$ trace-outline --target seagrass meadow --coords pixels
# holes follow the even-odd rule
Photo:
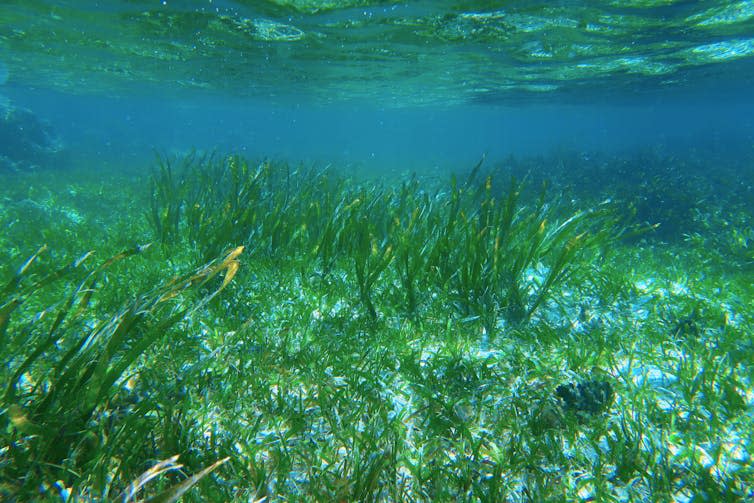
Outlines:
[[[200,502],[279,503],[730,503],[754,500],[754,0],[1,0],[0,5],[0,503]]]
[[[724,160],[711,171],[708,157],[684,159],[646,152],[620,157],[564,155],[479,163],[443,177],[406,176],[389,181],[348,174],[332,166],[298,165],[231,154],[195,152],[179,156],[159,155],[148,170],[104,180],[95,169],[4,174],[0,186],[1,368],[0,493],[5,501],[561,501],[741,501],[754,497],[752,450],[754,271],[751,160]],[[730,182],[725,198],[713,198],[723,180]]]

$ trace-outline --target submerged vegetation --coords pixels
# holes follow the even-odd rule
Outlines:
[[[0,494],[4,499],[175,500],[463,501],[691,501],[730,501],[754,497],[754,465],[751,460],[754,287],[751,281],[753,223],[744,183],[721,200],[706,192],[704,171],[678,173],[676,160],[652,156],[631,161],[563,158],[547,170],[550,186],[528,161],[511,160],[497,169],[482,165],[440,181],[415,176],[389,183],[350,178],[332,168],[293,167],[284,163],[195,153],[182,158],[159,158],[148,180],[118,180],[118,192],[87,176],[63,180],[42,171],[7,180],[0,201],[1,226],[0,354],[3,389],[0,407]],[[634,161],[655,176],[633,186],[604,168]],[[693,174],[696,192],[677,192]]]

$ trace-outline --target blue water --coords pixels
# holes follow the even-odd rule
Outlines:
[[[296,161],[365,166],[398,171],[422,170],[436,167],[447,169],[468,167],[483,156],[495,161],[511,154],[519,156],[546,155],[555,151],[618,152],[644,148],[660,149],[670,154],[702,146],[715,149],[745,148],[754,145],[754,102],[748,94],[736,97],[707,95],[705,102],[694,96],[687,99],[646,99],[627,104],[584,104],[576,105],[538,104],[511,107],[471,105],[437,109],[425,107],[391,109],[370,103],[322,106],[304,104],[272,105],[259,100],[197,96],[190,100],[149,97],[112,98],[97,96],[68,96],[55,92],[13,88],[6,90],[14,104],[30,108],[52,123],[69,149],[104,157],[136,162],[152,160],[155,150],[169,154],[191,149],[228,150],[256,156]]]
[[[468,167],[484,156],[493,161],[510,156],[543,156],[555,151],[608,152],[650,149],[682,153],[698,147],[734,151],[754,146],[754,27],[748,2],[726,3],[663,2],[663,7],[638,1],[626,7],[579,2],[544,4],[513,2],[496,11],[486,2],[408,2],[404,3],[350,2],[346,9],[315,8],[316,2],[246,2],[194,2],[179,5],[163,2],[114,2],[107,4],[34,1],[0,8],[0,27],[10,35],[0,40],[0,85],[13,106],[27,109],[52,124],[68,151],[137,164],[149,163],[156,151],[168,153],[191,149],[222,150],[295,161],[364,166],[392,172]]]

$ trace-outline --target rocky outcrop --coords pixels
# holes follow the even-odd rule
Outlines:
[[[40,118],[30,110],[9,105],[0,105],[0,171],[18,171],[32,169],[43,163],[62,150],[62,142],[50,124]]]

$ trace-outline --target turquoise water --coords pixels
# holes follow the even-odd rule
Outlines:
[[[503,2],[423,1],[410,2],[220,1],[138,1],[82,2],[7,1],[0,8],[0,81],[8,79],[3,91],[17,106],[29,108],[53,124],[72,147],[114,155],[157,148],[164,151],[222,147],[281,158],[365,164],[378,168],[401,163],[409,169],[472,163],[482,155],[497,159],[509,154],[537,154],[555,149],[610,150],[651,146],[682,150],[701,141],[750,142],[754,129],[751,91],[754,80],[754,9],[750,2],[693,2],[664,0],[619,2]]]
[[[8,78],[8,71],[5,65],[0,60],[0,85],[5,84]]]
[[[19,83],[70,91],[75,94],[174,92],[203,90],[223,96],[256,97],[278,103],[306,101],[326,104],[362,99],[388,106],[482,104],[561,100],[590,103],[598,97],[622,101],[632,95],[666,90],[745,87],[751,76],[750,65],[738,64],[754,53],[753,8],[749,2],[630,1],[626,2],[484,2],[442,1],[391,2],[197,1],[140,1],[84,2],[4,2],[3,43]]]

